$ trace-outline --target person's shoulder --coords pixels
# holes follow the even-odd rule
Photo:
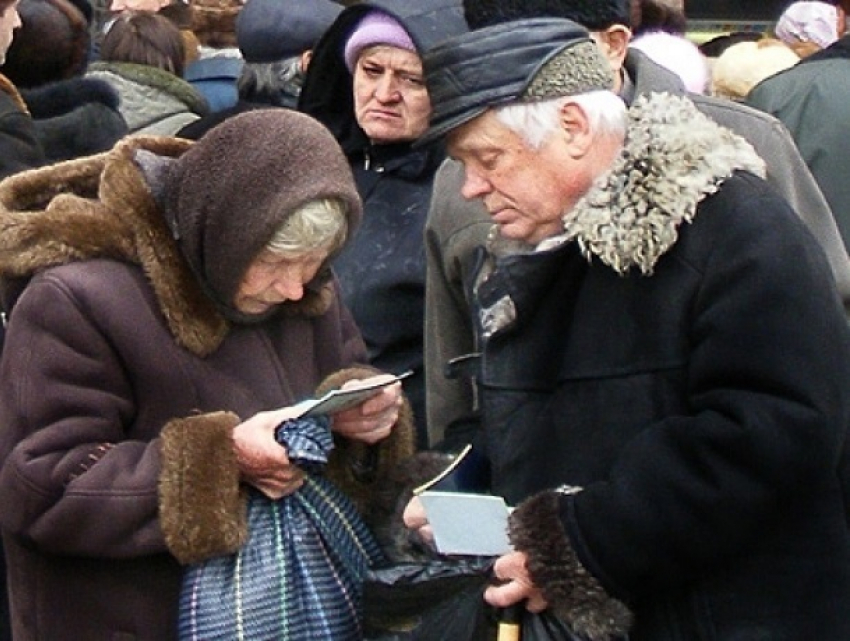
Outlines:
[[[751,127],[783,130],[783,125],[776,117],[766,112],[742,103],[725,98],[705,95],[690,95],[692,100],[700,111],[719,124],[734,130],[742,128],[742,135],[752,131]]]

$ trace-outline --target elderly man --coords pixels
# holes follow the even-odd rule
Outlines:
[[[472,265],[474,250],[484,242],[492,224],[479,202],[464,202],[460,195],[461,172],[456,163],[446,162],[437,174],[431,208],[426,225],[427,276],[425,346],[428,427],[431,444],[435,444],[447,437],[455,442],[467,416],[475,407],[475,392],[466,373],[475,367],[451,368],[452,379],[443,375],[448,361],[476,351],[469,322],[469,306],[462,286]],[[702,113],[747,139],[765,161],[768,182],[785,197],[818,240],[826,253],[846,307],[850,310],[850,261],[829,206],[786,129],[777,119],[765,113],[725,99],[695,95],[692,99]],[[615,70],[615,90],[629,105],[637,97],[651,92],[686,93],[679,78],[630,46],[628,0],[464,0],[464,14],[471,28],[475,29],[517,19],[552,17],[571,19],[586,27]],[[475,361],[460,361],[471,366]]]
[[[688,99],[657,93],[639,99],[628,109],[613,92],[613,72],[583,28],[567,20],[533,19],[481,29],[446,42],[425,56],[426,77],[434,108],[428,138],[446,134],[449,154],[464,164],[463,196],[481,200],[498,230],[478,255],[470,292],[481,361],[477,381],[481,413],[474,443],[489,462],[491,490],[516,506],[509,529],[514,551],[496,560],[495,573],[502,583],[487,589],[486,600],[500,607],[524,601],[531,611],[549,607],[578,633],[595,640],[628,634],[630,641],[673,639],[850,639],[850,547],[837,468],[850,413],[850,334],[824,252],[787,203],[763,180],[764,164],[746,141],[703,116]],[[409,528],[428,528],[420,505],[414,500],[404,515]],[[499,69],[501,83],[486,75],[487,68]]]

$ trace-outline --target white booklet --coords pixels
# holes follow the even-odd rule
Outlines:
[[[297,404],[296,408],[303,409],[298,418],[332,414],[341,411],[357,406],[375,395],[383,388],[412,375],[413,371],[409,370],[392,378],[378,382],[350,388],[331,390],[318,399],[309,399]]]
[[[432,528],[437,549],[440,553],[450,555],[467,555],[498,556],[511,551],[507,530],[510,509],[501,497],[484,494],[425,490],[418,494]]]

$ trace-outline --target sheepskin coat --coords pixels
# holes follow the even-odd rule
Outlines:
[[[429,440],[432,445],[442,440],[447,426],[465,420],[474,404],[474,392],[468,377],[459,372],[451,380],[444,375],[447,362],[475,350],[464,286],[469,281],[475,248],[484,243],[492,226],[490,218],[479,200],[465,200],[460,193],[463,176],[463,166],[449,159],[436,174],[431,207],[425,229],[427,262],[425,354]],[[846,308],[850,310],[850,262],[831,211],[788,132],[780,122],[767,114],[728,100],[709,96],[691,96],[698,109],[713,120],[746,138],[766,162],[768,182],[787,200],[818,240],[826,253]],[[664,92],[682,96],[684,90],[675,74],[657,64],[639,51],[630,49],[625,62],[626,73],[622,96],[628,104],[636,97],[653,92]]]
[[[482,261],[473,299],[481,359],[478,375],[482,429],[473,437],[491,462],[492,490],[515,505],[510,532],[515,547],[529,555],[529,571],[557,614],[592,640],[628,632],[630,641],[850,639],[850,546],[838,469],[850,413],[850,334],[824,252],[789,206],[759,177],[764,165],[746,142],[708,120],[687,99],[656,95],[633,104],[625,149],[610,169],[564,218],[564,234],[523,250],[494,241]]]
[[[176,638],[177,606],[182,572],[180,563],[234,551],[245,538],[244,505],[229,433],[238,420],[312,396],[322,380],[327,387],[364,373],[365,347],[331,279],[269,319],[251,324],[228,323],[203,291],[175,244],[140,167],[143,152],[177,159],[194,144],[177,138],[127,137],[110,152],[21,174],[0,184],[0,269],[10,321],[0,369],[0,498],[0,517],[9,568],[14,636],[21,641],[110,639],[162,641]],[[412,425],[408,409],[393,435],[381,444],[376,471],[367,481],[351,472],[350,461],[363,461],[362,447],[340,441],[329,473],[362,504],[391,461],[412,451]]]

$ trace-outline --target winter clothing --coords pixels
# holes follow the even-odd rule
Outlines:
[[[344,7],[330,0],[248,0],[237,18],[236,31],[239,46],[246,61],[254,63],[268,63],[300,55],[305,51],[312,48],[337,17]]]
[[[528,570],[555,613],[591,640],[627,633],[630,640],[847,638],[850,627],[843,605],[850,594],[850,546],[837,467],[850,413],[850,334],[823,252],[790,208],[758,177],[764,165],[745,141],[714,125],[685,99],[660,95],[636,101],[630,112],[628,143],[611,167],[564,218],[564,234],[523,250],[492,244],[479,264],[473,304],[480,359],[477,377],[482,412],[477,444],[490,461],[493,491],[519,507],[511,517],[511,542],[529,556]]]
[[[217,48],[236,47],[236,23],[240,12],[244,5],[243,0],[194,0],[191,4],[191,30],[196,36],[201,45]]]
[[[102,61],[91,64],[85,77],[104,80],[114,87],[120,97],[120,110],[127,123],[130,133],[161,135],[172,135],[182,127],[208,113],[208,106],[202,95],[187,81],[163,69],[140,64]]]
[[[373,11],[368,13],[358,22],[345,43],[344,56],[346,66],[352,74],[358,58],[362,50],[369,47],[379,45],[386,45],[416,53],[416,48],[412,40],[404,28],[392,16],[380,11]]]
[[[850,187],[847,180],[847,154],[843,144],[844,134],[850,121],[847,106],[850,95],[850,36],[845,36],[829,47],[804,59],[795,66],[764,80],[753,88],[747,98],[747,104],[778,117],[790,131],[806,163],[820,186],[834,214],[846,248],[850,249]]]
[[[452,359],[476,351],[471,329],[465,288],[474,260],[475,248],[484,243],[492,224],[481,203],[461,198],[462,168],[452,161],[447,161],[435,179],[434,198],[426,226],[426,250],[428,257],[428,281],[426,289],[426,359],[429,437],[432,444],[441,442],[446,427],[455,422],[463,422],[475,408],[472,389],[468,377],[456,367],[451,380],[444,375],[446,364]],[[829,208],[785,128],[777,120],[757,111],[727,100],[706,96],[692,96],[693,101],[702,113],[746,138],[766,162],[768,182],[787,199],[826,252],[845,305],[850,307],[850,264]],[[678,78],[638,51],[630,50],[626,58],[624,86],[620,93],[628,102],[651,91],[662,91],[676,95],[684,94],[684,90]]]
[[[84,73],[89,57],[91,41],[90,24],[81,8],[69,0],[26,0],[19,3],[18,10],[23,25],[15,33],[3,64],[3,72],[20,89],[35,87],[54,81],[77,77]]]
[[[553,4],[558,5],[550,0],[463,0],[464,14],[470,29],[477,29],[513,20],[541,17],[550,17],[561,11],[560,7],[553,9]],[[570,4],[571,19],[590,30],[603,30],[615,24],[630,25],[630,0],[577,0]]]
[[[712,65],[711,90],[712,95],[743,101],[754,86],[766,78],[798,63],[801,59],[792,49],[780,41],[772,38],[765,38],[756,42],[742,42],[731,45],[719,55]]]
[[[45,160],[44,154],[28,109],[18,90],[8,78],[0,74],[0,178],[43,164]]]
[[[203,56],[187,65],[182,78],[200,92],[206,101],[210,111],[214,113],[233,107],[238,99],[237,82],[241,73],[244,63],[236,50],[236,55],[221,55]]]
[[[643,32],[633,39],[630,46],[641,51],[656,62],[675,73],[682,81],[687,91],[696,94],[706,93],[709,80],[709,69],[708,62],[699,49],[697,45],[683,35],[670,33],[656,30]]]
[[[423,137],[423,141],[432,140],[484,113],[491,106],[515,101],[526,94],[525,101],[539,101],[559,95],[563,96],[612,89],[614,81],[610,68],[598,64],[601,53],[582,27],[572,22],[548,20],[542,28],[548,29],[547,42],[544,46],[526,41],[521,28],[501,28],[495,37],[479,41],[468,47],[436,47],[426,59],[425,73],[434,108],[431,116],[429,129]],[[550,82],[543,86],[529,86],[529,80],[549,60],[541,59],[540,51],[551,49],[551,44],[557,42],[569,48],[570,54],[565,72],[557,74],[558,82]],[[492,66],[503,71],[497,75],[482,73],[482,68]]]
[[[425,443],[422,332],[424,309],[425,260],[422,236],[435,171],[444,157],[442,144],[434,144],[415,149],[407,142],[372,146],[355,119],[352,78],[342,58],[343,45],[364,15],[377,8],[389,14],[404,27],[420,52],[425,51],[442,38],[466,30],[459,3],[454,0],[410,1],[401,2],[373,2],[351,6],[344,10],[316,46],[299,100],[299,109],[317,118],[328,127],[340,143],[350,162],[364,205],[364,221],[354,240],[335,261],[334,266],[340,280],[346,304],[351,310],[367,345],[371,362],[380,369],[398,373],[409,368],[417,373],[405,381],[405,390],[411,400],[420,432],[420,445]]]
[[[233,426],[259,411],[290,405],[314,393],[323,378],[328,386],[363,374],[364,346],[326,268],[307,286],[303,300],[283,303],[276,314],[241,323],[227,302],[239,270],[265,241],[288,207],[319,196],[340,196],[350,204],[350,223],[356,226],[359,210],[346,163],[323,128],[296,112],[269,109],[233,118],[196,144],[176,138],[127,137],[109,152],[18,175],[0,185],[0,265],[10,322],[0,370],[0,419],[5,427],[0,437],[0,516],[11,579],[15,638],[20,640],[129,638],[154,641],[176,638],[178,596],[182,571],[174,556],[232,553],[245,538],[244,501],[230,435]],[[349,464],[362,455],[363,446],[339,440],[328,474],[362,503],[371,485],[350,473]],[[376,483],[385,466],[412,449],[412,431],[409,420],[380,445]],[[260,134],[274,145],[254,145]]]
[[[777,22],[774,30],[776,37],[788,44],[810,41],[822,48],[828,47],[838,39],[838,18],[836,6],[828,2],[816,1],[799,1],[791,4],[785,9]]]
[[[33,117],[37,135],[45,152],[47,163],[53,163],[107,151],[122,137],[128,133],[128,127],[120,111],[118,94],[109,84],[101,80],[78,78],[72,78],[23,91],[22,94]]]

